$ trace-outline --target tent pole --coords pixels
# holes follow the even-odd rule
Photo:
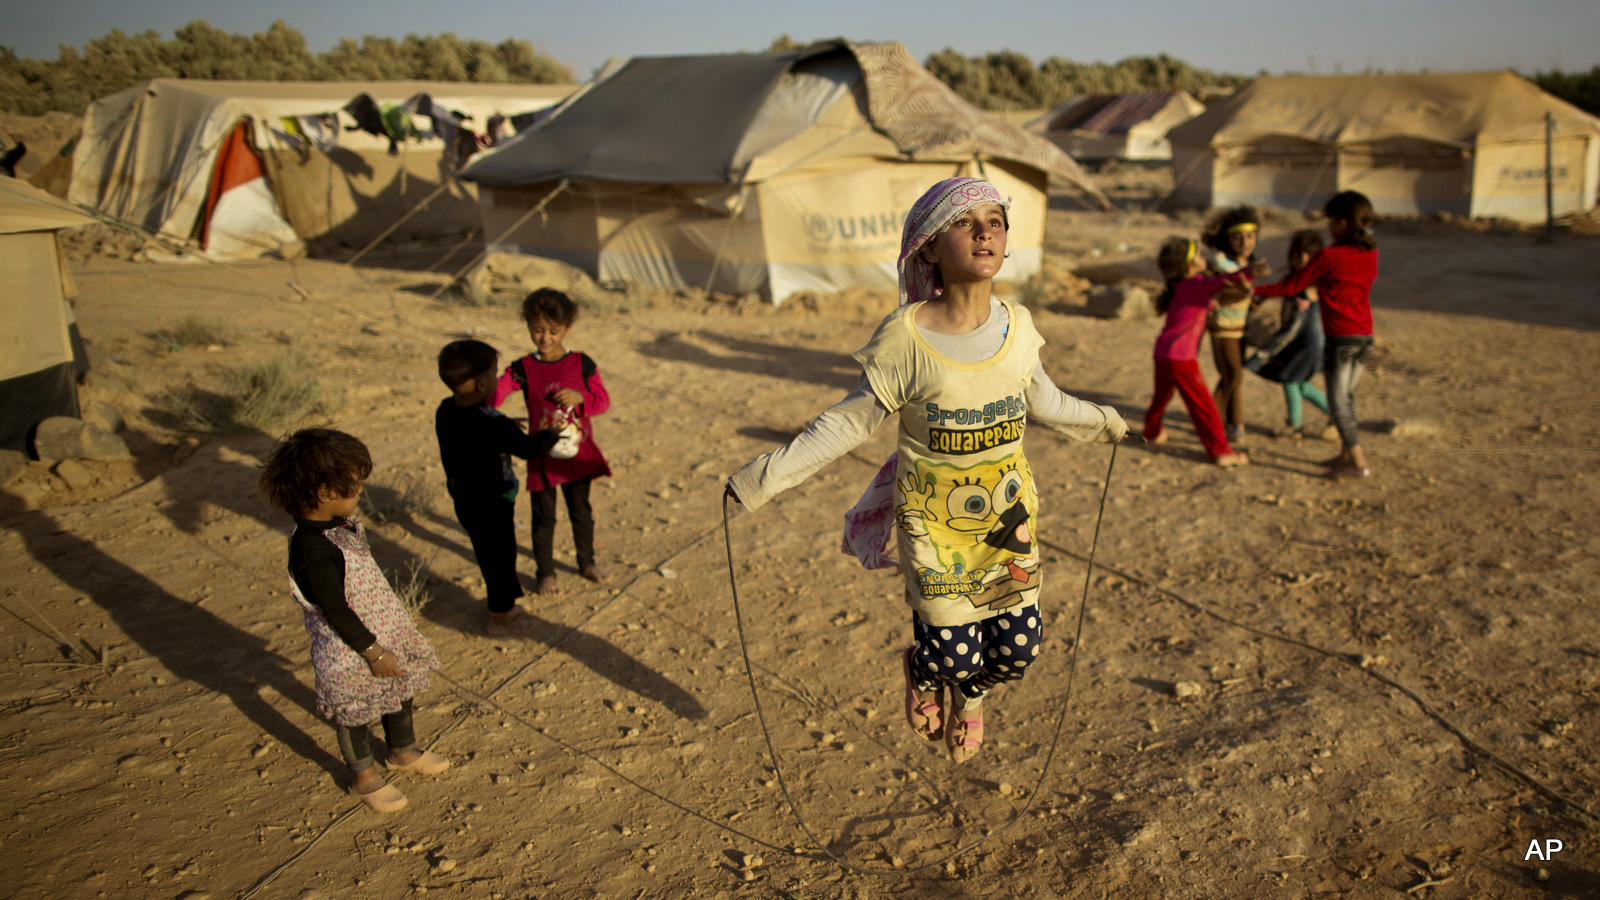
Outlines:
[[[450,181],[447,176],[435,190],[416,204],[402,216],[385,229],[376,237],[344,263],[353,267],[353,265],[414,215],[423,209],[431,201],[449,187]]]
[[[569,186],[570,182],[568,178],[562,178],[555,188],[536,205],[521,216],[509,227],[492,240],[485,242],[485,248],[428,297],[430,301],[435,300],[473,266],[488,255],[490,249],[534,216],[542,211],[548,203]]]
[[[1553,137],[1554,125],[1553,114],[1548,110],[1544,114],[1545,126],[1544,144],[1545,164],[1545,201],[1547,217],[1542,242],[1553,243],[1554,235],[1553,173]]]

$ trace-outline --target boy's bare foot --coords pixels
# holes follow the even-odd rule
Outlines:
[[[1235,451],[1216,457],[1214,461],[1217,466],[1222,467],[1237,467],[1249,464],[1249,458],[1247,454],[1242,451]]]
[[[486,633],[492,636],[528,635],[532,633],[537,625],[530,616],[520,609],[515,608],[503,613],[489,612],[485,628]]]
[[[604,572],[595,566],[591,565],[583,568],[579,572],[580,576],[597,584],[605,584],[609,582],[609,576]]]
[[[1159,432],[1153,437],[1146,436],[1147,443],[1158,445],[1164,444],[1168,442],[1169,438],[1168,434],[1164,430]]]
[[[536,593],[540,595],[549,596],[560,594],[560,588],[556,576],[552,575],[544,575],[538,577],[536,584]]]

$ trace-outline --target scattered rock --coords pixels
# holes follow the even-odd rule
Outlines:
[[[51,417],[40,423],[35,434],[34,447],[40,459],[63,460],[90,459],[97,460],[119,460],[131,457],[127,445],[121,438],[81,420],[68,417]]]
[[[52,471],[67,484],[70,489],[77,490],[91,486],[95,479],[93,474],[78,462],[69,459],[61,462],[54,466]]]
[[[125,428],[125,422],[120,412],[109,403],[101,401],[94,401],[85,404],[81,412],[82,420],[109,433],[114,434],[121,431]]]
[[[1405,438],[1426,437],[1432,437],[1438,435],[1440,431],[1439,425],[1430,421],[1417,419],[1403,419],[1384,422],[1381,427],[1384,432],[1392,436]]]
[[[433,862],[433,867],[437,872],[446,873],[454,870],[457,865],[456,861],[448,857],[438,857]]]
[[[662,577],[666,579],[675,579],[678,577],[678,573],[672,569],[664,567],[660,567],[655,571]]]
[[[1140,320],[1155,317],[1155,310],[1150,295],[1144,288],[1133,285],[1120,284],[1098,287],[1091,290],[1086,299],[1086,306],[1089,313],[1098,317],[1125,320]]]
[[[1183,681],[1185,682],[1178,682],[1173,685],[1173,696],[1178,699],[1188,699],[1202,696],[1203,690],[1199,683]]]
[[[7,485],[24,470],[27,464],[27,456],[19,451],[8,449],[0,449],[0,487]]]

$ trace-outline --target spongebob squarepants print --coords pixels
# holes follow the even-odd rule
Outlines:
[[[896,524],[914,539],[912,552],[916,579],[922,593],[928,598],[963,596],[976,608],[987,608],[996,612],[1037,599],[1040,584],[1039,567],[1034,545],[1037,511],[1036,494],[1030,468],[1021,452],[1002,459],[968,466],[920,460],[899,480]]]

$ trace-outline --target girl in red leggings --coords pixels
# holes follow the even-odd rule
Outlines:
[[[1156,261],[1167,282],[1166,290],[1156,299],[1157,310],[1166,314],[1166,323],[1154,346],[1154,394],[1145,416],[1144,437],[1157,445],[1166,441],[1161,419],[1175,389],[1181,396],[1201,442],[1212,461],[1219,466],[1230,467],[1248,464],[1247,454],[1231,449],[1216,407],[1197,362],[1198,348],[1215,295],[1230,284],[1249,285],[1249,270],[1242,269],[1222,276],[1202,277],[1207,265],[1195,240],[1171,238],[1163,246]]]

